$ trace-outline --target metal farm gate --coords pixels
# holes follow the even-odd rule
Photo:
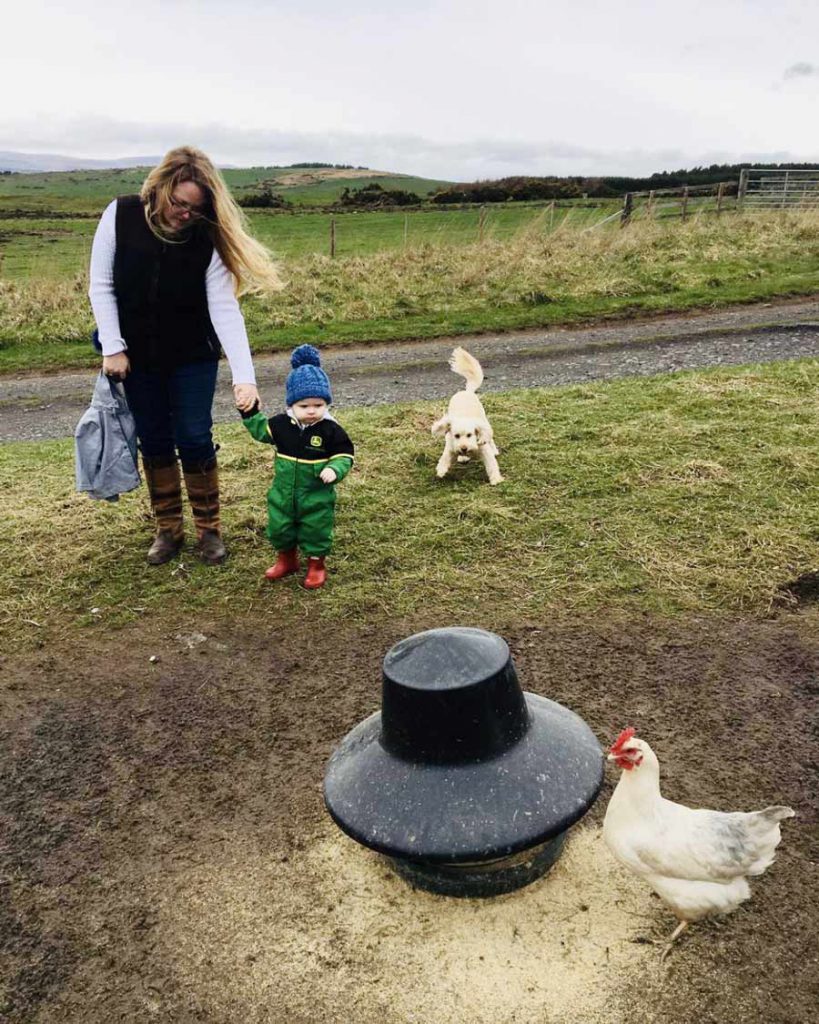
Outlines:
[[[819,168],[795,170],[748,168],[741,170],[737,197],[739,206],[745,209],[769,209],[819,208]]]

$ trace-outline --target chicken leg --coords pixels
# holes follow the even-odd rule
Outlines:
[[[671,951],[672,947],[676,940],[689,925],[689,921],[682,920],[675,929],[665,944],[665,948],[661,957],[661,963],[664,962]]]

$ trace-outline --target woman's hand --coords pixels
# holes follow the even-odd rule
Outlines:
[[[236,407],[240,410],[246,412],[250,411],[259,401],[259,394],[255,385],[251,384],[241,384],[235,384],[233,388]]]
[[[102,366],[102,372],[110,378],[116,381],[121,381],[126,377],[130,369],[130,363],[128,357],[124,351],[112,355],[103,357]]]

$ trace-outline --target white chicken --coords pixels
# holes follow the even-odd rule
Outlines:
[[[608,847],[620,862],[645,879],[680,921],[669,940],[662,959],[688,924],[712,914],[730,913],[751,895],[747,877],[762,874],[773,861],[781,838],[779,822],[796,814],[789,806],[771,806],[759,811],[728,813],[705,809],[695,809],[667,800],[660,793],[658,759],[647,743],[636,737],[634,728],[626,728],[612,745],[608,759],[624,769],[604,815],[603,836]]]

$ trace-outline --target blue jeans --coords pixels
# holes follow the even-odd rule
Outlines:
[[[213,459],[216,450],[212,437],[212,406],[216,383],[218,363],[214,360],[186,364],[168,372],[135,370],[128,374],[123,382],[129,406],[134,416],[141,453],[146,459],[175,460],[177,450],[183,465],[200,466]]]

